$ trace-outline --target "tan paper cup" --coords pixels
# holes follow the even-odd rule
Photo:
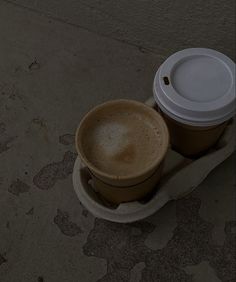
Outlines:
[[[235,63],[229,58],[221,53],[210,49],[202,48],[191,48],[183,50],[172,55],[161,65],[156,74],[153,87],[154,94],[154,98],[168,126],[170,134],[170,141],[174,149],[186,156],[196,156],[203,153],[216,143],[226,127],[228,120],[235,115],[236,102],[235,97]]]
[[[112,203],[117,204],[124,202],[127,202],[142,199],[153,191],[153,189],[159,181],[161,177],[164,162],[162,162],[157,168],[155,172],[149,177],[142,182],[139,183],[131,186],[124,187],[114,186],[106,183],[96,177],[91,173],[92,178],[94,187],[102,194],[104,198]]]
[[[107,200],[117,203],[136,200],[141,198],[151,191],[160,178],[162,165],[166,154],[169,142],[169,136],[167,127],[162,117],[156,111],[142,103],[129,100],[116,100],[105,103],[94,108],[84,117],[79,126],[76,133],[76,147],[81,159],[91,172],[94,182],[95,187]]]
[[[203,153],[206,151],[216,143],[224,131],[227,125],[227,121],[219,125],[213,126],[206,126],[204,127],[187,125],[176,121],[165,114],[163,112],[162,114],[169,129],[170,134],[170,138],[173,149],[179,152],[183,155],[189,157],[193,157]]]

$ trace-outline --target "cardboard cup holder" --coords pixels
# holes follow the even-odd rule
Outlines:
[[[73,174],[73,186],[78,197],[81,202],[94,216],[115,222],[121,222],[125,223],[137,221],[145,218],[153,214],[166,204],[167,202],[181,198],[192,192],[207,176],[211,171],[226,159],[234,152],[236,147],[234,134],[235,130],[235,119],[232,119],[229,123],[224,133],[215,146],[210,149],[206,154],[197,159],[190,159],[181,155],[170,148],[167,153],[163,174],[161,179],[153,193],[140,201],[129,202],[116,205],[110,203],[103,199],[100,195],[94,188],[89,171],[82,163],[79,157],[77,157],[74,167]],[[155,108],[155,102],[153,98],[149,98],[145,103],[150,106]],[[187,175],[188,181],[185,180]]]

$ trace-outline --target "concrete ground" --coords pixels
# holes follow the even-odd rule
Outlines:
[[[191,196],[169,204],[156,214],[143,221],[128,225],[111,223],[93,217],[80,203],[73,190],[71,176],[74,161],[76,157],[74,146],[74,132],[82,116],[94,106],[106,100],[117,98],[129,98],[143,101],[152,95],[152,83],[155,72],[164,59],[175,51],[189,47],[207,47],[217,49],[235,60],[235,5],[233,0],[223,1],[212,0],[184,1],[122,0],[118,1],[84,0],[44,0],[0,0],[0,282],[7,282],[111,282],[122,281],[141,282],[192,281],[199,282],[236,281],[236,250],[235,180],[234,176],[235,154],[216,169],[209,176]]]

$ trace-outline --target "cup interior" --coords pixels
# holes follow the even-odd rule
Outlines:
[[[161,162],[167,150],[169,139],[168,130],[162,117],[153,109],[139,102],[128,100],[116,100],[100,105],[89,112],[82,120],[76,134],[76,144],[77,150],[84,163],[94,172],[98,175],[106,176],[110,178],[121,179],[138,176],[146,173],[151,170]]]

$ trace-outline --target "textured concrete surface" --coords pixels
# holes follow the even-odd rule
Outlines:
[[[132,1],[71,1],[56,1],[0,0],[0,191],[0,282],[46,282],[141,281],[145,282],[168,281],[234,281],[236,277],[236,262],[235,167],[236,155],[231,157],[216,169],[210,175],[191,196],[167,205],[159,212],[144,221],[128,225],[111,223],[94,217],[82,207],[73,190],[71,176],[74,161],[76,157],[74,146],[74,132],[82,116],[96,104],[114,98],[129,98],[143,101],[152,94],[152,84],[154,73],[166,56],[179,49],[198,46],[214,48],[235,59],[235,48],[234,1],[183,1]]]

